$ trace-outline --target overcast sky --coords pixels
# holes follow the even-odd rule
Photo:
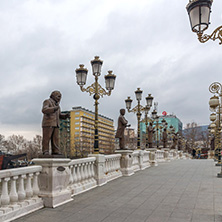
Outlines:
[[[106,96],[99,101],[99,113],[114,119],[116,127],[119,109],[125,107],[125,100],[129,95],[133,100],[133,107],[136,103],[134,91],[139,87],[143,90],[143,98],[142,102],[144,106],[146,97],[150,92],[158,103],[158,112],[174,113],[185,124],[194,121],[201,125],[209,124],[209,110],[208,101],[212,95],[208,89],[212,82],[221,82],[222,58],[222,45],[212,41],[202,44],[197,40],[197,36],[191,31],[187,12],[185,7],[189,0],[93,0],[9,0],[0,2],[0,78],[0,134],[7,136],[14,134],[20,134],[30,139],[36,134],[41,134],[41,125],[42,115],[41,111],[42,103],[54,89],[62,92],[61,110],[69,110],[74,106],[81,106],[94,111],[94,100],[89,94],[81,92],[76,82],[75,70],[80,64],[84,64],[89,69],[87,85],[91,85],[94,80],[92,75],[90,62],[97,54],[103,61],[102,74],[99,80],[101,85],[104,86],[104,76],[108,70],[113,70],[117,77],[115,87],[110,97]],[[222,0],[215,0],[212,7],[211,24],[206,33],[210,34],[214,29],[222,24]],[[126,113],[126,117],[132,125],[136,127],[136,114]]]

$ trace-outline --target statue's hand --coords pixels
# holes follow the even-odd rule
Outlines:
[[[54,108],[54,112],[56,112],[59,108],[59,106],[55,106]]]

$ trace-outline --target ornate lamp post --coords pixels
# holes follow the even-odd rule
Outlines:
[[[209,21],[210,19],[211,8],[213,0],[189,0],[189,2],[186,7],[189,17],[192,31],[197,33],[198,38],[201,43],[205,43],[206,42],[210,39],[214,41],[217,39],[220,41],[219,44],[222,44],[222,26],[220,26],[214,30],[214,31],[211,35],[203,34],[204,32],[208,27],[210,23]]]
[[[108,73],[105,77],[106,90],[98,83],[98,79],[101,74],[101,69],[103,62],[103,61],[99,59],[99,56],[95,56],[95,58],[91,61],[92,69],[93,74],[95,78],[95,82],[90,86],[86,87],[88,88],[83,88],[86,83],[87,75],[88,71],[81,63],[80,67],[75,70],[76,72],[77,84],[79,85],[82,92],[88,92],[91,96],[92,94],[95,101],[95,126],[94,145],[94,154],[99,154],[99,145],[98,124],[98,104],[99,104],[98,100],[105,95],[111,96],[111,92],[114,88],[116,76],[111,72],[113,71],[108,71]]]
[[[157,112],[155,108],[152,113],[152,118],[155,120],[156,126],[155,125],[156,131],[156,140],[157,148],[159,148],[159,136],[158,138],[159,132],[159,115],[158,117]],[[157,107],[157,104],[156,105]]]
[[[149,95],[146,97],[147,106],[145,106],[145,118],[146,132],[146,148],[148,148],[148,113],[150,109],[152,106],[153,96],[152,98],[151,94],[147,94]]]
[[[129,97],[125,100],[126,106],[126,110],[127,108],[128,112],[132,112],[136,113],[137,117],[137,121],[138,125],[137,128],[138,132],[137,137],[137,149],[140,149],[140,121],[142,113],[142,112],[147,111],[147,115],[150,108],[152,106],[152,102],[153,98],[150,94],[146,97],[146,102],[147,104],[144,108],[140,103],[140,102],[142,98],[142,93],[143,91],[139,88],[135,91],[136,99],[138,103],[135,107],[131,109],[132,102],[133,100]]]
[[[212,83],[209,88],[209,91],[214,94],[218,94],[218,96],[215,96],[211,97],[209,102],[210,108],[211,110],[216,112],[216,114],[211,115],[211,119],[213,120],[213,119],[215,120],[216,128],[216,139],[215,137],[216,145],[216,149],[218,152],[218,164],[215,165],[219,166],[217,165],[221,166],[221,173],[218,173],[218,177],[222,177],[222,173],[221,154],[221,114],[222,96],[222,86],[220,83],[216,82],[214,83]],[[220,97],[220,101],[219,99]],[[216,115],[217,114],[219,115]]]
[[[213,112],[210,116],[210,119],[212,122],[209,127],[209,131],[214,138],[214,142],[215,141],[216,135],[216,126],[215,122],[216,118],[216,114],[214,113]],[[218,161],[218,152],[216,148],[216,146],[215,146],[214,147],[214,160],[217,161]],[[215,145],[215,142],[214,144]]]

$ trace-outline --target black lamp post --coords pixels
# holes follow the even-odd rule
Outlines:
[[[93,74],[95,78],[95,82],[90,86],[86,87],[88,88],[83,88],[86,83],[87,75],[88,71],[81,63],[80,68],[76,69],[76,74],[77,84],[79,85],[82,92],[88,92],[91,96],[92,94],[95,101],[95,125],[94,146],[94,153],[97,154],[99,153],[99,141],[98,124],[99,120],[98,119],[98,104],[99,104],[98,100],[105,95],[111,96],[111,92],[114,88],[116,76],[111,72],[113,71],[108,71],[108,75],[105,75],[105,80],[106,90],[102,88],[100,84],[98,82],[98,78],[101,74],[101,69],[103,62],[104,61],[100,60],[98,56],[94,56],[96,57],[91,61],[92,69]]]
[[[136,113],[137,117],[137,135],[137,149],[140,149],[140,121],[142,113],[142,112],[147,110],[148,113],[148,111],[152,105],[152,103],[153,97],[149,94],[147,98],[146,96],[146,102],[147,104],[144,108],[140,103],[140,102],[142,99],[142,93],[143,91],[139,88],[135,91],[136,99],[138,104],[131,110],[132,101],[134,101],[129,97],[125,100],[126,106],[126,110],[127,108],[128,112],[132,112]]]

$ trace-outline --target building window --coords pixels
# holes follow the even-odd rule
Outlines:
[[[76,130],[80,129],[78,128],[80,127],[75,127]]]
[[[76,120],[80,118],[79,117],[75,117]]]
[[[75,115],[79,115],[79,112],[75,112]]]
[[[79,125],[79,122],[74,123],[77,125]]]

